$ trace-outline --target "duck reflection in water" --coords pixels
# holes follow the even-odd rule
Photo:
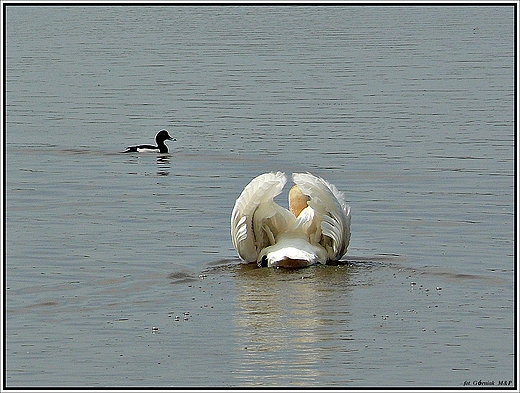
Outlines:
[[[171,168],[170,159],[171,156],[169,154],[165,154],[163,155],[159,155],[157,158],[157,164],[158,168],[157,175],[160,176],[168,176]]]

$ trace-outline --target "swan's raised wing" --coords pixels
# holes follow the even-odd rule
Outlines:
[[[262,249],[275,243],[275,238],[278,233],[285,231],[288,225],[295,220],[294,215],[274,202],[273,198],[280,194],[287,181],[285,174],[281,172],[263,174],[253,179],[244,189],[236,201],[231,216],[231,235],[233,244],[241,259],[250,262],[256,262]]]
[[[307,173],[293,173],[293,182],[298,185],[302,192],[310,197],[307,208],[302,212],[305,212],[309,207],[314,211],[312,215],[308,213],[308,217],[313,217],[313,222],[317,225],[308,225],[307,228],[314,228],[312,233],[309,233],[311,243],[319,243],[326,249],[329,259],[334,261],[339,259],[346,253],[350,238],[350,208],[346,203],[343,194],[332,184],[323,179]]]

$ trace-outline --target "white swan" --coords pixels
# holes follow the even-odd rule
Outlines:
[[[289,192],[289,210],[278,205],[272,198],[280,194],[287,181],[285,174],[281,172],[263,174],[253,179],[244,189],[236,201],[231,216],[231,235],[233,244],[241,259],[250,262],[256,262],[261,266],[303,267],[318,263],[324,264],[328,261],[337,261],[346,253],[350,238],[350,207],[346,204],[343,194],[333,185],[321,178],[308,173],[294,173],[292,177],[295,184]]]

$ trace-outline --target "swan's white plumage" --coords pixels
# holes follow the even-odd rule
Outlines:
[[[236,201],[231,217],[231,235],[233,244],[242,260],[261,263],[265,257],[269,266],[307,266],[312,264],[338,260],[346,253],[350,238],[350,209],[345,202],[343,194],[333,185],[323,179],[307,173],[293,173],[293,181],[308,198],[307,207],[296,217],[288,210],[278,205],[273,199],[280,194],[287,181],[285,174],[281,172],[263,174],[253,179],[244,189]]]

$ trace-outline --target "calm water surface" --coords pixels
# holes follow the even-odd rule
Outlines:
[[[6,316],[5,383],[8,387],[209,386],[419,387],[458,386],[476,381],[514,381],[514,7],[506,7],[118,7],[6,7]],[[229,216],[235,200],[251,177],[272,170],[309,171],[336,184],[352,207],[352,240],[343,264],[291,271],[258,268],[240,263],[229,239]],[[176,139],[167,155],[120,155],[129,144],[150,143],[160,128],[167,128]]]

